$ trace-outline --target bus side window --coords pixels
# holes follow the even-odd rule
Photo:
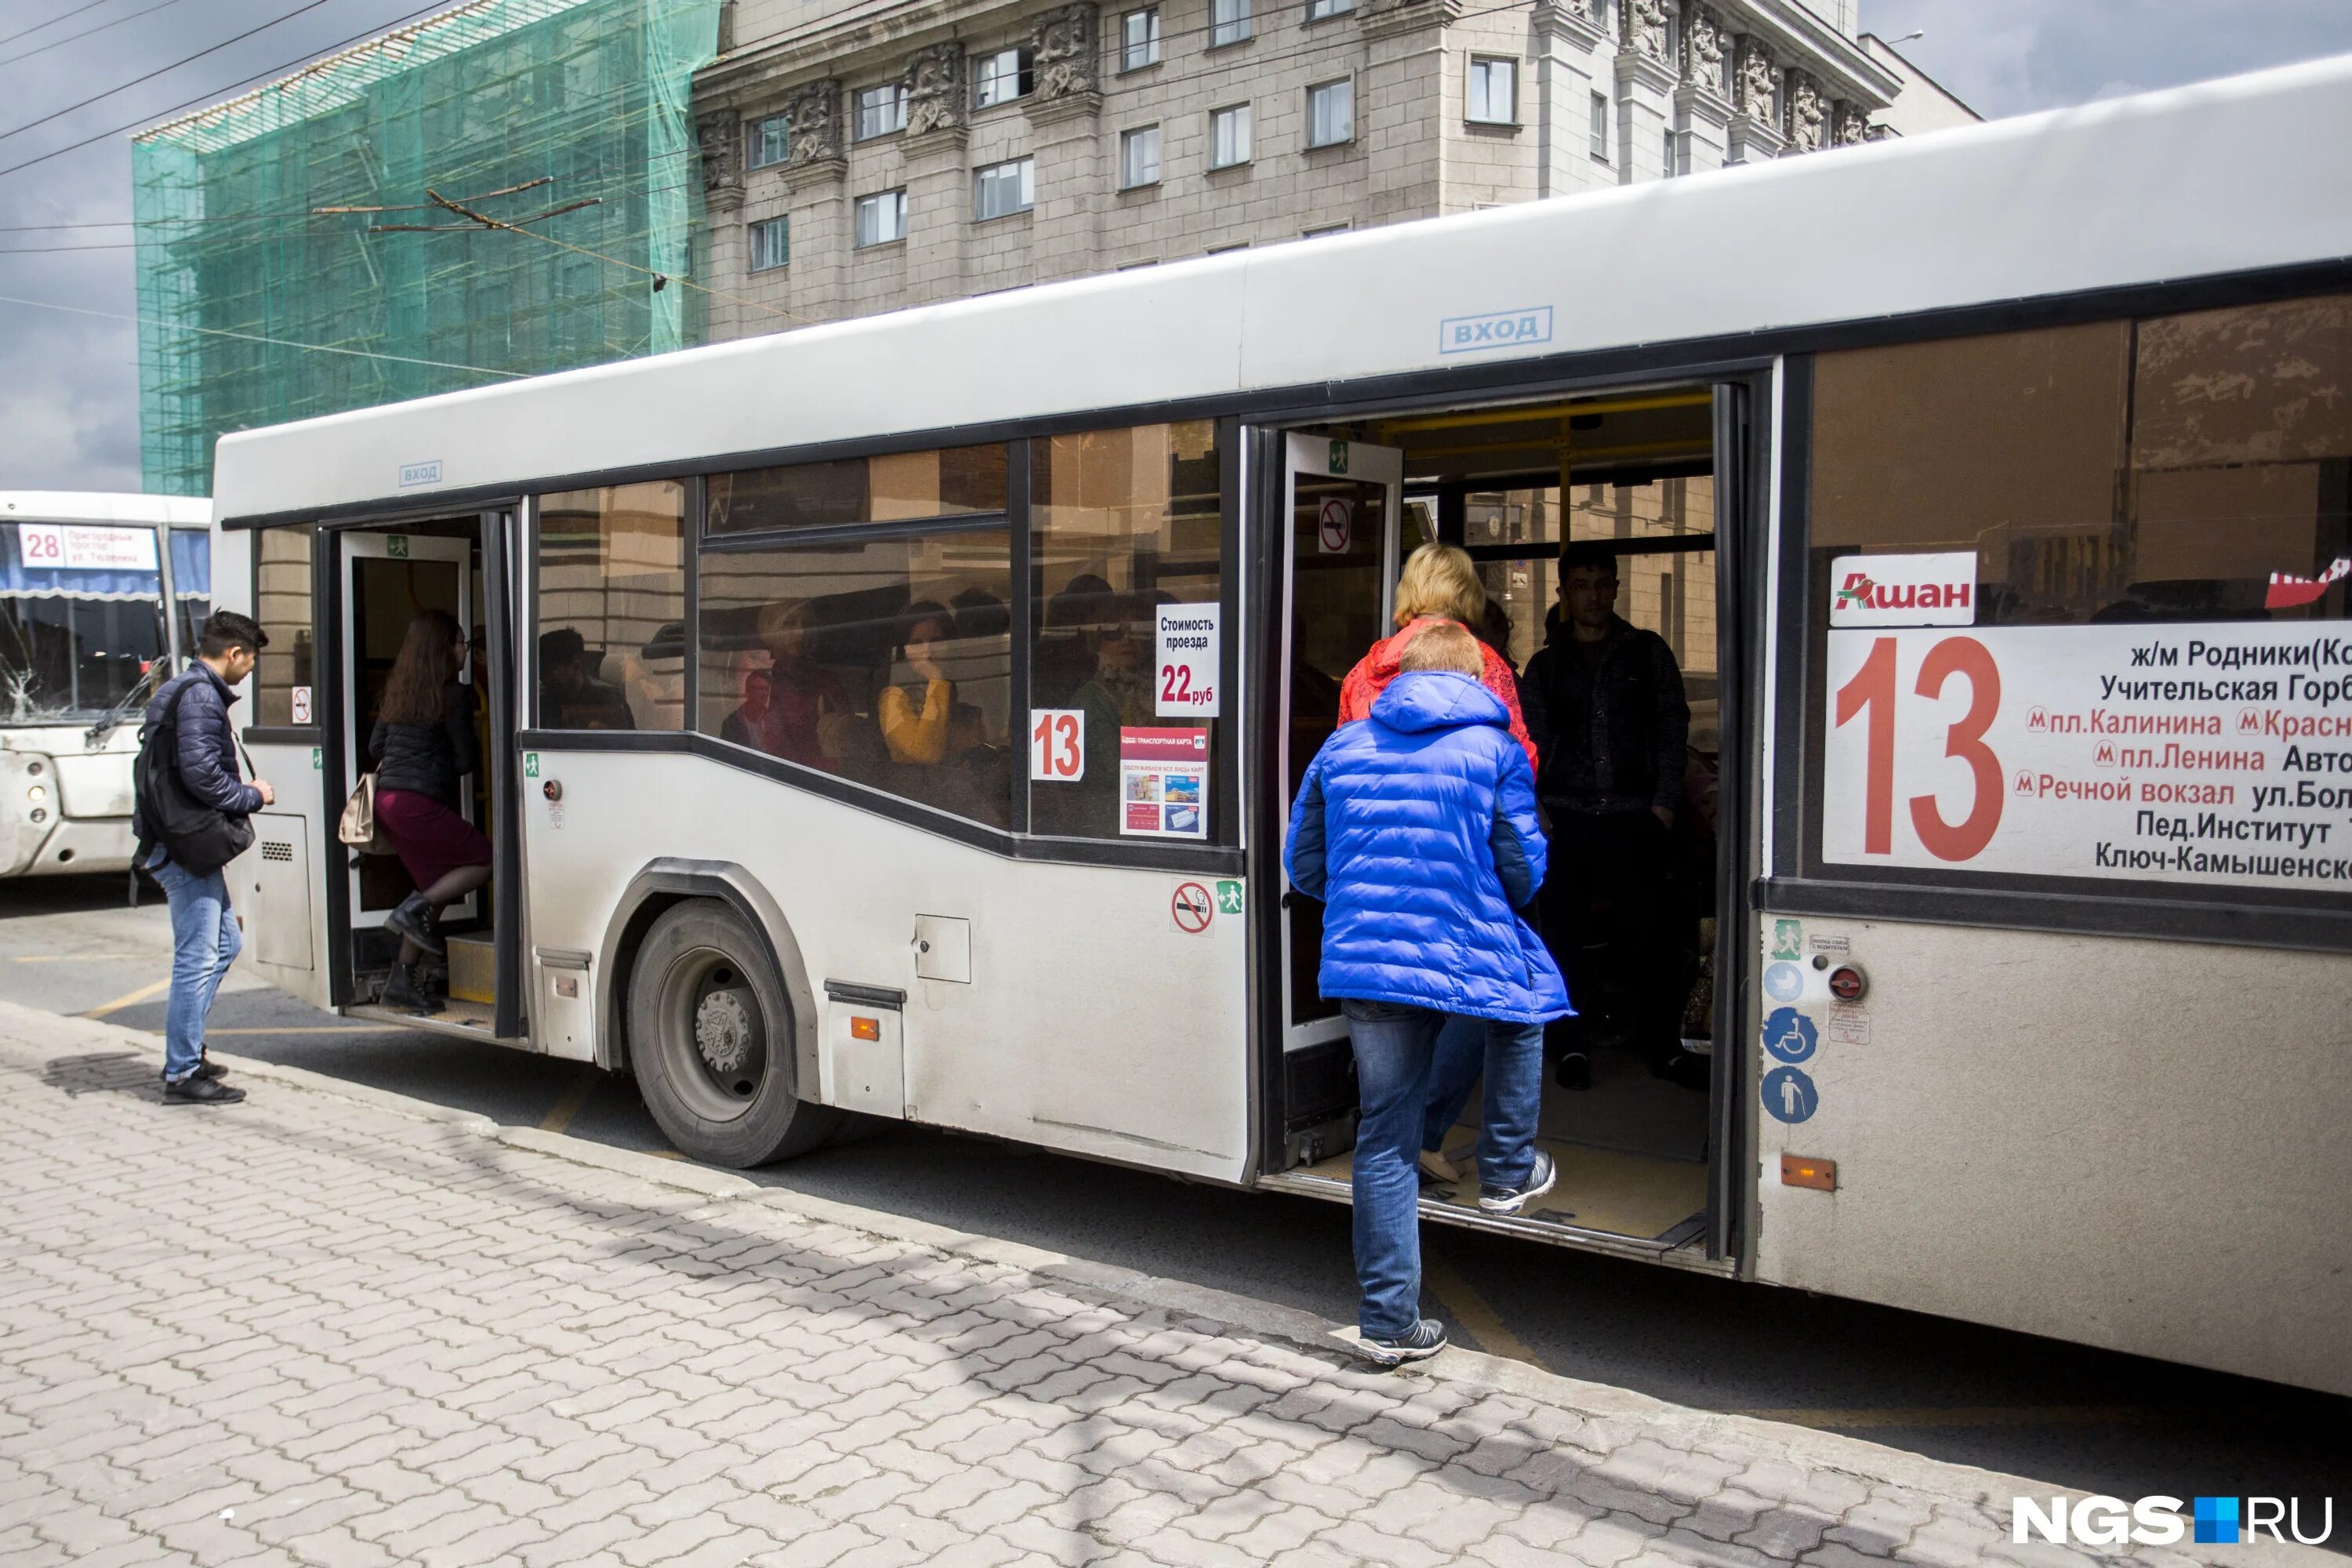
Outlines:
[[[673,481],[656,481],[546,496],[539,506],[535,643],[538,727],[550,730],[671,731],[685,729],[685,485]]]

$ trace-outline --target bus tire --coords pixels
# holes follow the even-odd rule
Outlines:
[[[785,989],[763,940],[742,915],[722,900],[692,899],[663,912],[647,931],[635,959],[627,1002],[630,1057],[644,1103],[676,1148],[697,1162],[745,1170],[801,1154],[824,1142],[841,1122],[840,1112],[801,1100],[795,1089],[793,1017]]]

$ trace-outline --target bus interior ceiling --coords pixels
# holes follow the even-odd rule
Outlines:
[[[1711,1152],[1709,1089],[1717,898],[1716,822],[1719,765],[1712,390],[1700,385],[1496,407],[1421,412],[1316,426],[1305,433],[1400,451],[1402,502],[1396,561],[1429,540],[1462,544],[1473,557],[1491,607],[1485,636],[1522,676],[1554,632],[1563,544],[1603,541],[1617,550],[1617,616],[1664,640],[1679,668],[1690,713],[1687,757],[1673,825],[1652,846],[1637,887],[1624,887],[1627,861],[1591,841],[1611,830],[1548,819],[1551,870],[1538,906],[1547,942],[1561,963],[1579,1016],[1547,1028],[1539,1143],[1558,1163],[1559,1185],[1529,1204],[1521,1219],[1675,1247],[1703,1236]],[[1335,689],[1361,650],[1326,647],[1305,627],[1317,589],[1304,568],[1296,585],[1293,693]],[[1481,1090],[1475,1088],[1443,1151],[1457,1179],[1424,1184],[1425,1205],[1475,1213]],[[1294,700],[1291,772],[1298,775],[1332,725]],[[1345,1183],[1349,1155],[1343,1152],[1309,1162],[1304,1173]],[[1314,953],[1294,947],[1294,985],[1313,1000]]]
[[[417,615],[436,608],[455,616],[468,633],[472,651],[467,679],[476,689],[474,721],[480,756],[491,757],[483,574],[478,518],[470,515],[345,532],[350,563],[342,630],[352,650],[347,705],[352,779],[377,766],[368,748],[404,637]],[[436,1021],[488,1030],[495,1003],[495,949],[490,911],[496,907],[494,884],[443,910],[438,924],[449,950],[446,956],[425,955],[417,971],[421,989],[439,1003]],[[354,997],[377,996],[401,944],[382,918],[415,890],[415,883],[395,853],[356,854],[350,942]],[[496,837],[487,767],[459,780],[459,810],[486,834]]]

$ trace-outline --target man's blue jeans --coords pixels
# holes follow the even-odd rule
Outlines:
[[[207,1016],[222,980],[242,948],[241,931],[230,909],[227,889],[221,871],[196,877],[164,858],[149,868],[166,893],[173,933],[173,957],[166,1019],[165,1081],[181,1082],[200,1065]]]
[[[1366,1337],[1392,1338],[1410,1331],[1420,1320],[1421,1264],[1418,1228],[1419,1180],[1416,1169],[1434,1043],[1445,1016],[1425,1008],[1348,999],[1342,1003],[1357,1068],[1360,1111],[1352,1162],[1353,1245],[1360,1291],[1359,1327]]]
[[[1434,1044],[1421,1149],[1441,1153],[1447,1131],[1458,1121],[1475,1082],[1484,1074],[1482,1125],[1476,1152],[1481,1186],[1517,1190],[1528,1181],[1532,1172],[1540,1103],[1544,1026],[1456,1016],[1448,1016]]]

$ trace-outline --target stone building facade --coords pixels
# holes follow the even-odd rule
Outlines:
[[[722,339],[1202,254],[1666,177],[1863,142],[1901,83],[1856,43],[1855,0],[730,0],[715,59],[694,86],[709,230],[698,265],[712,289],[710,335]]]

